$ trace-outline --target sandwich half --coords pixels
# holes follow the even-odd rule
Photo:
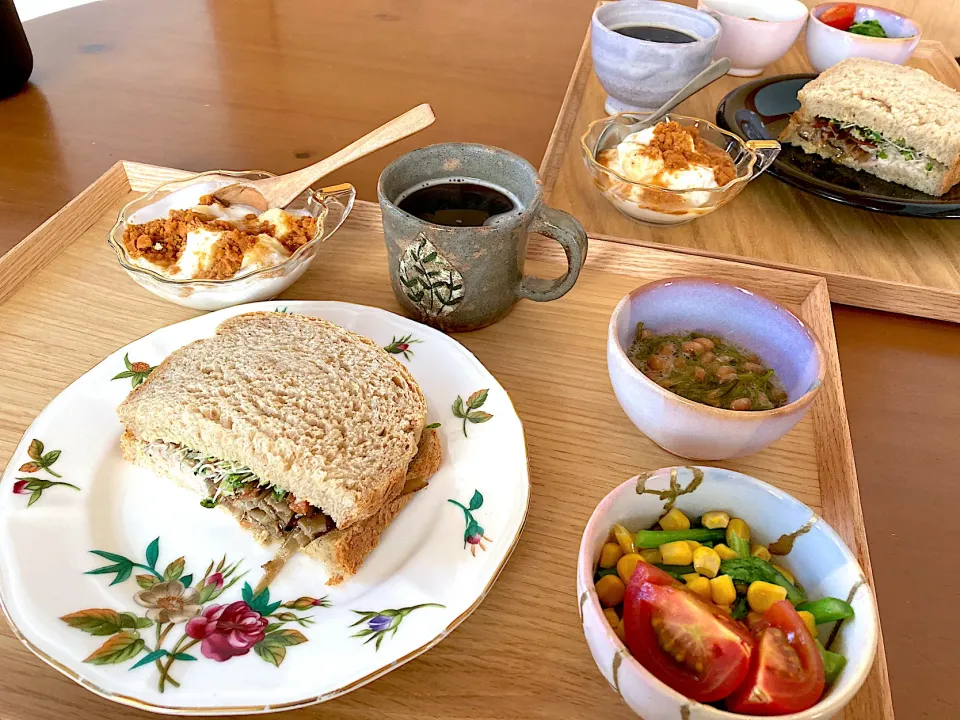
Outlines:
[[[943,195],[960,180],[960,93],[941,83],[922,70],[861,58],[853,58],[841,62],[821,74],[799,91],[800,109],[793,114],[779,140],[841,164],[935,196]]]
[[[372,341],[324,320],[286,313],[253,313],[227,319],[213,337],[196,341],[170,354],[117,409],[125,430],[121,443],[124,457],[197,491],[206,507],[219,507],[229,512],[263,544],[278,539],[286,549],[297,548],[324,563],[333,585],[356,572],[366,555],[376,546],[384,529],[440,466],[440,444],[434,430],[425,428],[427,407],[424,395],[409,371]]]

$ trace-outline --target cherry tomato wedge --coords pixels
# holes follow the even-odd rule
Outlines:
[[[623,620],[627,646],[634,657],[657,678],[686,697],[701,702],[712,702],[725,698],[742,682],[748,673],[754,642],[747,630],[714,605],[686,590],[670,576],[652,565],[640,562],[631,577],[624,601]]]
[[[834,28],[846,31],[853,25],[855,17],[856,7],[856,3],[841,3],[826,10],[818,18],[821,22]]]
[[[757,645],[746,680],[726,699],[726,708],[733,712],[755,715],[777,715],[799,712],[816,705],[825,687],[824,666],[814,640],[805,624],[789,601],[784,600],[776,603],[767,611],[755,629]]]

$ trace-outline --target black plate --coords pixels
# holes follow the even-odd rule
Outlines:
[[[780,153],[768,172],[779,179],[806,192],[840,203],[873,211],[904,216],[932,218],[960,218],[960,184],[938,198],[843,166],[804,152],[798,147],[784,144]],[[799,108],[797,93],[808,82],[817,76],[810,74],[795,74],[766,78],[742,85],[727,95],[717,109],[716,119],[719,126],[748,140],[776,139],[787,124],[790,115]]]

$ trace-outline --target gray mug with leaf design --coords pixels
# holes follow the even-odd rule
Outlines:
[[[492,324],[507,315],[519,299],[526,298],[541,302],[559,299],[573,287],[587,255],[587,237],[580,223],[570,215],[544,205],[540,178],[530,162],[503,149],[478,144],[446,143],[418,149],[396,159],[380,175],[378,190],[392,286],[399,303],[420,321],[445,331],[457,332],[477,329]],[[483,225],[466,227],[440,225],[420,219],[400,209],[397,203],[410,189],[448,178],[473,180],[507,191],[520,206],[511,211],[490,217]],[[561,278],[549,279],[525,276],[523,270],[529,233],[540,233],[556,240],[564,248],[568,270]]]

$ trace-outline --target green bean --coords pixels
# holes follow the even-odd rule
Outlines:
[[[732,607],[731,616],[734,620],[743,620],[747,615],[750,609],[746,596],[739,596]]]
[[[806,602],[797,605],[797,611],[805,610],[809,612],[814,616],[817,625],[854,617],[854,610],[850,604],[842,600],[831,597],[826,597],[814,601]]]
[[[832,684],[838,677],[846,665],[847,660],[843,655],[826,650],[819,640],[815,640],[816,644],[823,662],[826,685]]]
[[[769,563],[760,558],[750,557],[722,560],[720,567],[720,574],[729,574],[734,581],[749,584],[755,581],[763,581],[784,587],[787,591],[787,598],[792,604],[797,605],[806,601],[806,597],[803,591],[789,581],[775,568]]]
[[[635,544],[638,549],[647,549],[658,548],[662,545],[672,542],[683,540],[692,540],[700,542],[723,542],[725,535],[725,529],[692,528],[685,530],[661,531],[642,530],[636,533]]]
[[[750,542],[740,535],[734,532],[730,532],[729,537],[725,537],[728,543],[728,546],[742,558],[746,559],[751,557]]]
[[[696,572],[692,565],[675,565],[655,564],[655,566],[678,580],[683,580],[683,575]]]

